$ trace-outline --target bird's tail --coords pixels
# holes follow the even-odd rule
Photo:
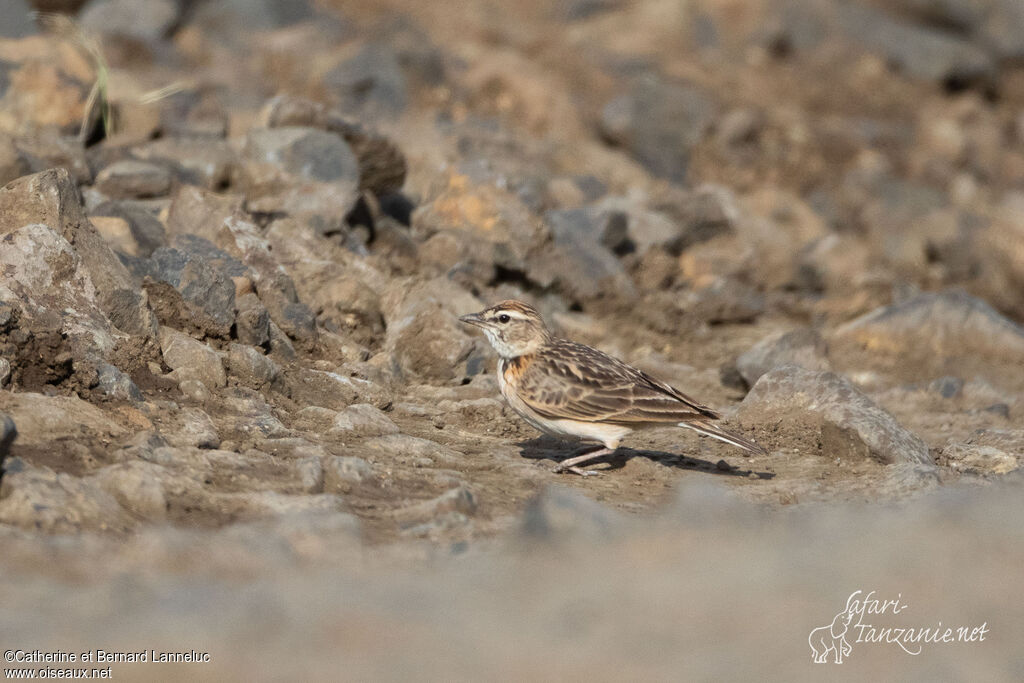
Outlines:
[[[741,436],[710,423],[701,421],[695,421],[693,422],[680,422],[679,426],[691,429],[702,435],[710,437],[731,444],[754,454],[761,455],[767,455],[768,451],[761,446]]]

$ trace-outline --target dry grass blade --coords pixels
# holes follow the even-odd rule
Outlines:
[[[79,132],[79,140],[86,141],[94,129],[98,119],[102,121],[104,135],[110,135],[113,127],[113,115],[108,95],[109,71],[99,40],[82,29],[80,25],[67,15],[57,13],[37,12],[34,17],[42,30],[58,38],[65,40],[85,53],[94,70],[95,79],[86,102],[85,109]]]
[[[152,104],[181,92],[188,90],[194,86],[183,80],[179,80],[168,85],[142,94],[137,100],[143,104]]]

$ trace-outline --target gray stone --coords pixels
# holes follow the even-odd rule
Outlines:
[[[930,390],[938,393],[941,397],[949,399],[961,396],[963,392],[964,382],[961,378],[946,376],[934,380],[927,386]]]
[[[803,0],[790,0],[767,6],[771,13],[766,19],[764,29],[754,34],[761,44],[774,55],[785,56],[793,52],[801,53],[818,48],[834,31],[831,25],[831,17],[821,9],[831,6],[830,2],[814,3]]]
[[[251,346],[265,348],[269,347],[270,339],[270,318],[267,310],[255,293],[248,293],[236,298],[235,335],[239,342]]]
[[[234,377],[238,378],[242,383],[257,389],[272,384],[279,374],[279,369],[274,361],[252,346],[232,343],[229,347],[227,358],[227,370]]]
[[[326,451],[323,446],[306,438],[295,436],[286,436],[262,440],[258,444],[261,450],[274,457],[291,459],[297,461],[312,457],[321,458],[326,457]]]
[[[177,179],[181,182],[211,190],[217,190],[229,183],[232,169],[237,162],[237,154],[228,141],[208,136],[194,136],[192,137],[170,137],[151,141],[143,145],[133,147],[132,152],[136,158],[158,164],[167,165]]]
[[[1002,316],[983,301],[960,291],[953,290],[939,293],[923,293],[903,302],[880,308],[842,326],[835,335],[837,339],[852,338],[879,351],[903,352],[909,347],[928,344],[928,352],[944,355],[956,352],[1014,357],[1020,358],[1024,351],[1024,328]]]
[[[493,280],[496,268],[526,273],[529,279],[547,287],[554,281],[560,260],[557,256],[550,257],[554,264],[538,264],[534,256],[550,249],[550,232],[521,199],[509,191],[498,186],[502,181],[487,180],[487,184],[464,186],[455,185],[431,203],[422,205],[412,213],[412,233],[431,237],[418,250],[419,262],[434,266],[434,272],[449,273],[454,270],[481,281]],[[465,203],[482,208],[483,214],[467,214],[460,207]]]
[[[586,20],[598,15],[620,8],[621,4],[619,0],[571,0],[558,5],[556,10],[558,18],[567,22],[573,22]]]
[[[741,209],[735,196],[731,191],[721,185],[705,184],[691,191],[673,194],[656,202],[654,207],[677,227],[676,235],[669,240],[658,244],[676,256],[692,245],[707,241],[713,238],[735,232]],[[660,233],[666,232],[661,228]]]
[[[606,225],[622,235],[613,243],[607,238],[602,242],[618,253],[622,253],[628,249],[643,254],[653,247],[658,247],[678,253],[677,247],[681,240],[681,226],[662,213],[649,210],[626,198],[618,197],[609,197],[599,203]]]
[[[254,490],[267,489],[316,494],[324,491],[324,475],[322,460],[327,457],[322,447],[300,438],[283,437],[257,440],[260,449],[249,449],[240,454],[223,450],[208,452],[207,457],[212,468],[221,472],[232,472],[232,478],[239,490]]]
[[[250,41],[253,31],[265,31],[279,28],[310,20],[316,16],[312,4],[306,0],[291,0],[285,3],[274,0],[219,0],[215,3],[203,3],[197,7],[191,20],[196,25],[219,36],[236,36]]]
[[[90,215],[94,217],[116,217],[126,221],[136,248],[135,256],[146,258],[150,257],[154,250],[168,244],[166,231],[162,223],[151,211],[144,208],[137,203],[126,201],[106,201],[92,208]]]
[[[38,32],[32,18],[32,9],[25,0],[6,0],[0,8],[0,38],[22,38]],[[0,187],[5,182],[0,179]],[[4,91],[0,89],[0,97]]]
[[[126,344],[116,350],[97,339],[95,344],[107,360],[124,369],[129,369],[153,357],[155,349],[156,319],[143,293],[139,292],[129,273],[85,216],[76,186],[64,169],[52,170],[21,178],[0,189],[0,235],[21,230],[33,224],[46,225],[46,229],[35,227],[21,234],[24,239],[33,243],[37,238],[49,244],[50,258],[62,263],[70,259],[70,267],[54,270],[48,267],[20,284],[26,289],[10,299],[23,300],[31,295],[37,299],[39,307],[82,312],[75,324],[68,325],[69,335],[84,327],[96,335],[111,324],[124,333],[139,337],[136,344]],[[19,256],[13,251],[8,252],[10,266],[27,258],[42,259],[41,254],[26,256],[41,249],[41,245],[31,247],[25,244],[23,255]],[[97,306],[107,320],[87,312]],[[72,313],[68,320],[76,320]]]
[[[265,306],[270,318],[281,331],[307,349],[315,345],[318,338],[315,315],[307,305],[299,300],[290,279],[285,275],[273,282],[260,282],[260,299]]]
[[[627,93],[619,96],[606,104],[601,113],[600,127],[602,135],[613,144],[621,146],[654,174],[679,182],[685,180],[691,151],[704,136],[714,119],[717,107],[709,96],[695,87],[685,84],[666,83],[653,78],[642,78]]]
[[[884,12],[861,4],[840,2],[834,4],[838,25],[852,40],[885,57],[888,62],[912,78],[941,82],[952,80],[963,82],[994,78],[995,66],[991,57],[984,50],[945,32],[904,22]]]
[[[11,377],[11,370],[12,372],[10,361],[5,358],[0,358],[0,387],[6,386]]]
[[[63,136],[49,132],[43,132],[30,137],[22,137],[18,139],[17,146],[30,167],[30,172],[38,174],[63,169],[76,183],[87,184],[92,182],[93,174],[87,159],[84,146],[77,136]]]
[[[10,72],[17,66],[14,63],[0,60],[0,96],[2,96],[7,90],[10,85]],[[12,156],[7,156],[6,160],[9,164],[12,160]],[[20,173],[12,177],[17,177],[24,174]]]
[[[979,28],[993,5],[998,4],[998,0],[891,0],[887,4],[898,12],[912,19],[915,23],[942,26],[957,34],[974,32]]]
[[[716,124],[715,137],[720,147],[727,152],[743,148],[757,140],[764,125],[763,117],[755,110],[743,107],[732,110],[722,116],[720,121]]]
[[[282,94],[272,98],[265,104],[258,117],[257,124],[268,128],[297,126],[318,128],[340,135],[352,150],[359,162],[360,189],[369,190],[384,203],[390,194],[402,189],[407,172],[407,164],[403,153],[394,142],[347,117],[341,112],[314,101],[291,95]]]
[[[163,39],[178,20],[180,9],[184,6],[174,0],[92,0],[82,9],[79,19],[83,27],[93,33],[125,37],[144,42],[155,42]]]
[[[201,473],[205,474],[209,469],[210,463],[207,451],[194,446],[186,446],[176,447],[169,445],[165,445],[147,449],[142,449],[138,454],[141,459],[171,469]]]
[[[219,446],[221,441],[214,423],[207,413],[198,408],[184,407],[174,417],[174,426],[164,434],[170,445],[179,448],[186,448],[191,447],[203,449],[215,449]]]
[[[146,520],[154,522],[166,521],[168,504],[163,490],[162,481],[165,468],[152,462],[134,461],[119,464],[104,468],[93,476],[102,489],[112,495],[125,510]]]
[[[1024,6],[1016,0],[991,0],[984,22],[980,29],[978,36],[982,45],[995,53],[998,58],[1008,61],[1018,60],[1024,57]]]
[[[30,167],[27,160],[18,148],[13,137],[0,132],[0,187],[17,178],[30,173]],[[3,88],[0,81],[0,96],[2,96]]]
[[[172,177],[169,171],[163,166],[147,162],[132,160],[122,160],[114,163],[101,170],[96,178],[95,185],[104,195],[116,199],[158,197],[167,195],[171,188]]]
[[[33,467],[16,458],[9,458],[3,463],[4,474],[0,484],[0,522],[35,532],[58,533],[76,533],[86,530],[98,530],[122,533],[131,529],[135,522],[95,478],[81,478],[43,468]]]
[[[343,439],[354,436],[363,436],[370,437],[398,433],[399,429],[387,415],[374,406],[367,404],[353,404],[337,414],[333,420],[332,426],[328,433],[330,437]]]
[[[738,371],[748,386],[753,386],[762,375],[779,366],[789,364],[811,370],[830,370],[831,368],[826,356],[827,348],[823,338],[815,331],[807,327],[787,332],[772,335],[760,341],[738,357],[736,364]]]
[[[886,466],[883,478],[869,486],[869,494],[883,500],[887,499],[892,500],[904,499],[911,495],[939,486],[942,482],[938,468],[931,464],[897,463]]]
[[[672,502],[668,507],[668,515],[688,525],[701,526],[711,524],[720,524],[727,519],[729,524],[739,524],[749,528],[753,527],[763,520],[756,508],[750,506],[731,488],[719,482],[687,478],[681,482]]]
[[[297,354],[294,346],[286,334],[271,320],[268,326],[269,332],[269,344],[271,353],[279,357],[285,361],[290,361],[297,358]]]
[[[139,459],[148,460],[156,449],[169,446],[166,440],[159,432],[152,430],[143,430],[135,433],[126,438],[116,452],[115,461],[129,461]]]
[[[472,527],[472,522],[469,516],[463,513],[455,511],[446,511],[438,514],[420,523],[408,522],[401,525],[400,534],[403,538],[422,538],[431,539],[436,542],[451,538],[454,535],[464,536],[469,534]],[[465,542],[453,544],[453,551],[459,551],[465,547]]]
[[[467,486],[460,486],[451,489],[433,499],[423,501],[395,510],[393,515],[399,524],[407,527],[443,516],[450,513],[457,513],[468,517],[476,514],[478,504],[475,496]]]
[[[445,62],[448,54],[432,40],[430,33],[409,17],[396,14],[380,26],[380,32],[386,39],[387,44],[393,49],[404,74],[412,84],[433,87],[442,86],[446,79],[446,71]]]
[[[258,491],[238,494],[223,494],[218,497],[218,503],[228,508],[234,516],[243,519],[258,519],[265,518],[277,520],[282,517],[304,517],[314,515],[334,515],[340,512],[341,501],[338,496],[331,494],[305,494],[293,495],[270,491]],[[353,528],[357,528],[357,524],[349,514],[342,517]]]
[[[789,365],[776,368],[761,376],[739,407],[735,418],[746,427],[772,425],[784,434],[792,429],[798,436],[806,430],[808,440],[813,443],[828,457],[857,458],[869,457],[884,464],[905,463],[926,466],[933,465],[927,446],[921,439],[900,425],[894,418],[842,377],[831,372],[815,371]]]
[[[14,420],[8,415],[0,413],[0,463],[8,455],[11,446],[18,435],[18,432]]]
[[[380,298],[370,285],[355,273],[345,269],[334,277],[324,277],[323,285],[315,289],[310,304],[318,309],[317,319],[323,327],[332,330],[349,342],[369,345],[383,336],[385,328]]]
[[[323,85],[342,111],[357,113],[366,118],[382,114],[396,114],[404,110],[408,99],[406,81],[397,57],[391,47],[377,43],[371,43],[362,48],[357,54],[341,63],[326,73],[323,79]]]
[[[305,430],[318,433],[325,432],[332,426],[335,417],[338,413],[336,411],[318,406],[307,406],[293,414],[293,424],[296,429]]]
[[[247,413],[222,419],[221,423],[226,431],[246,435],[251,438],[255,438],[258,442],[262,439],[279,439],[291,436],[292,432],[276,417],[272,414],[269,406],[264,405],[261,410],[251,411]]]
[[[329,456],[323,460],[324,491],[328,492],[349,493],[361,484],[372,479],[373,473],[372,466],[362,458],[351,456]]]
[[[564,486],[549,485],[529,501],[524,510],[520,526],[520,533],[527,538],[558,542],[577,540],[589,541],[606,540],[613,537],[622,529],[624,522],[620,514],[612,509],[592,500],[581,492]]]
[[[153,300],[162,324],[191,329],[210,336],[227,337],[234,320],[235,298],[235,286],[228,271],[220,267],[218,262],[198,253],[163,246],[154,252],[149,262],[142,264],[140,274],[150,279],[146,284],[146,290]]]
[[[1019,469],[1024,463],[1024,430],[994,429],[979,429],[970,435],[967,440],[962,442],[952,441],[944,446],[938,461],[955,470],[978,474],[991,474],[1002,475]]]
[[[918,381],[923,377],[940,375],[968,376],[979,374],[996,383],[1018,383],[1024,379],[1024,328],[1001,315],[983,301],[958,290],[938,293],[924,293],[902,302],[879,308],[838,328],[829,339],[830,348],[850,359],[852,364],[878,368],[904,378]]]
[[[985,408],[985,411],[994,414],[998,415],[1003,418],[1008,420],[1010,416],[1009,406],[1005,403],[995,403]]]
[[[295,474],[299,482],[299,486],[302,492],[312,494],[324,492],[324,483],[325,481],[322,457],[310,456],[296,460],[294,464]]]
[[[111,399],[135,402],[142,402],[144,397],[141,391],[128,375],[109,363],[99,363],[97,369],[98,383],[96,387]]]
[[[8,333],[3,353],[14,360],[14,381],[34,389],[39,371],[46,375],[46,382],[57,384],[70,377],[73,372],[50,367],[59,355],[66,354],[67,361],[76,360],[95,361],[115,358],[118,345],[126,338],[111,323],[100,307],[97,289],[77,252],[63,237],[46,225],[35,224],[9,231],[0,244],[0,298],[20,303],[14,337]],[[50,348],[46,351],[34,351],[28,340]]]
[[[613,250],[623,247],[627,244],[628,228],[628,219],[622,212],[614,210],[602,210],[603,208],[591,207],[580,209],[566,209],[550,211],[545,215],[545,219],[556,242],[570,247],[574,246],[599,245],[609,252],[608,256],[614,259]],[[612,266],[611,270],[619,270]]]
[[[464,465],[464,456],[460,453],[438,443],[430,440],[403,434],[387,434],[381,436],[370,438],[363,442],[362,445],[376,451],[384,452],[401,464],[414,467],[454,467]]]
[[[357,377],[346,376],[336,372],[313,370],[298,367],[294,367],[282,376],[283,386],[289,393],[292,399],[307,406],[317,406],[337,411],[357,403],[370,403],[379,407],[387,405],[391,400],[390,393],[377,383]]]
[[[696,290],[686,291],[678,305],[690,315],[711,324],[743,322],[750,322],[760,316],[765,310],[764,296],[754,288],[734,278],[718,277],[706,286]]]
[[[179,91],[172,97],[162,101],[159,112],[159,129],[164,137],[154,142],[156,148],[166,153],[166,159],[171,160],[176,174],[187,182],[200,182],[205,174],[212,170],[215,174],[225,151],[234,156],[225,143],[229,125],[229,116],[221,99],[206,88],[196,85]],[[152,158],[148,145],[140,147],[133,147],[133,153],[140,158]],[[199,148],[201,143],[210,143],[206,149]]]
[[[98,408],[76,397],[70,396],[48,396],[38,393],[0,391],[0,410],[12,418],[18,429],[18,443],[30,446],[52,447],[55,442],[62,440],[85,441],[120,438],[125,434],[125,429]]]
[[[633,285],[615,254],[607,245],[614,242],[622,243],[621,221],[597,211],[582,209],[548,211],[545,218],[554,241],[554,248],[549,247],[538,254],[532,261],[530,269],[531,276],[546,285],[553,284],[573,299],[591,299],[606,293],[619,293],[628,297],[633,290]]]
[[[0,301],[0,330],[7,332],[14,326],[21,311],[20,307],[5,301]]]
[[[194,378],[200,380],[209,387],[220,387],[226,385],[226,374],[220,355],[207,345],[171,328],[162,327],[160,331],[160,340],[164,361],[173,370],[185,368],[196,374]]]
[[[442,302],[425,295],[410,297],[392,313],[388,311],[388,323],[385,347],[392,355],[397,370],[407,376],[436,380],[450,380],[464,373],[464,364],[474,348],[474,343],[452,313]]]
[[[214,247],[208,240],[184,234],[175,236],[175,245],[210,261],[217,270],[234,281],[238,294],[245,296],[251,285],[255,285],[261,307],[248,300],[240,310],[251,311],[252,320],[245,320],[254,336],[259,335],[263,329],[261,305],[271,321],[306,350],[310,350],[316,345],[319,335],[314,312],[299,298],[294,280],[278,261],[282,256],[271,252],[271,245],[255,225],[232,216],[225,217],[219,227],[204,232],[217,234],[217,238],[231,254]],[[307,283],[308,291],[317,291],[317,287]],[[194,243],[195,249],[186,247],[187,242]],[[317,235],[318,248],[323,248]],[[293,220],[287,219],[288,224],[295,225]],[[298,264],[289,263],[293,268]]]
[[[208,239],[192,234],[180,233],[174,235],[171,241],[171,246],[192,257],[204,259],[215,269],[229,279],[243,277],[251,279],[255,277],[249,267],[227,252],[221,249]]]
[[[168,234],[191,234],[205,238],[212,244],[222,244],[221,240],[230,219],[242,220],[244,213],[244,197],[232,194],[219,194],[190,185],[182,185],[176,191],[167,211],[166,227]]]
[[[345,217],[356,203],[360,181],[358,161],[349,146],[337,135],[313,128],[283,127],[251,130],[246,138],[240,161],[240,183],[247,191],[249,210],[267,213],[282,213],[308,222],[322,233],[343,230]]]
[[[339,182],[348,181],[358,177],[358,164],[349,147],[339,137],[317,129],[300,127],[279,127],[281,128],[253,129],[247,136],[245,142],[245,161],[268,165],[267,172],[278,178],[289,180],[299,179],[320,182]]]
[[[192,378],[178,378],[179,389],[183,395],[192,400],[199,403],[204,403],[213,399],[213,395],[210,390],[201,380]]]

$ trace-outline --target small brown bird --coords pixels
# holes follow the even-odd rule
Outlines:
[[[671,386],[594,348],[552,336],[537,311],[525,303],[509,299],[477,313],[461,316],[460,321],[481,328],[500,357],[497,375],[501,392],[511,407],[536,429],[555,437],[597,442],[604,447],[562,461],[555,471],[569,471],[582,475],[597,473],[580,469],[579,465],[613,453],[622,439],[633,431],[674,423],[757,454],[767,454],[762,447],[712,423],[720,415]]]

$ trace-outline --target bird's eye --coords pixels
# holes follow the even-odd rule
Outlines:
[[[498,321],[501,323],[508,323],[510,320],[510,316],[507,314],[502,314],[498,316]]]

